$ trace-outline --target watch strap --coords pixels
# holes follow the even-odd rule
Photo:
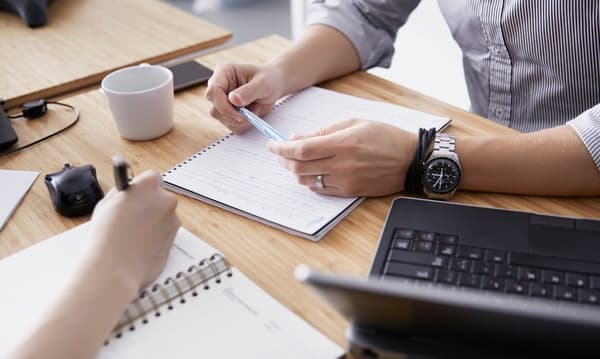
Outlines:
[[[455,145],[456,141],[454,136],[444,133],[437,133],[434,142],[434,146],[433,153],[438,154],[443,157],[452,157],[456,153],[455,149]]]

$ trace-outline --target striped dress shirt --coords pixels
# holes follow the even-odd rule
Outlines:
[[[508,127],[524,132],[535,131],[568,123],[577,133],[586,147],[598,169],[600,170],[600,0],[437,0],[455,40],[462,49],[464,70],[472,111]],[[312,0],[307,23],[328,25],[342,32],[353,44],[359,55],[363,69],[378,66],[389,67],[394,51],[394,43],[397,32],[421,0]]]

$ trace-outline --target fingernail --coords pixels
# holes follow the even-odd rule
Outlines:
[[[239,105],[241,102],[241,97],[238,93],[234,91],[235,92],[231,92],[228,97],[229,97],[230,102],[234,104],[235,105]]]

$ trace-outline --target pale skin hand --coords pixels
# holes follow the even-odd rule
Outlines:
[[[577,134],[568,125],[527,134],[481,137],[457,137],[456,144],[463,170],[462,189],[480,191],[538,195],[585,196],[600,194],[600,173]],[[375,136],[372,131],[375,126],[352,120],[322,130],[319,134],[282,143],[270,144],[270,150],[281,157],[280,162],[298,176],[298,181],[317,192],[345,196],[379,196],[402,191],[406,169],[414,153],[417,137],[400,129],[386,127],[386,132]],[[226,82],[230,87],[221,87],[223,95],[219,101],[212,95],[207,95],[213,106],[212,115],[238,134],[250,127],[222,98],[229,93],[230,102],[240,105],[235,99],[235,89],[243,85],[253,87],[254,96],[243,99],[245,103],[269,103],[282,96],[308,86],[358,70],[360,66],[358,54],[349,40],[335,29],[322,25],[310,26],[303,37],[283,55],[267,65],[255,68],[255,73],[277,74],[268,78],[279,82],[275,84],[259,79],[267,76],[253,77],[247,82]],[[229,70],[220,69],[214,73],[215,82],[224,82],[223,78],[234,78],[232,69],[243,65],[230,65]],[[389,177],[374,178],[365,172],[398,175],[393,185]],[[355,159],[351,152],[342,154],[340,148],[353,149],[358,142],[362,145]],[[325,190],[316,189],[316,176],[320,174],[324,176]],[[339,155],[335,164],[330,157]],[[365,158],[370,158],[370,166],[366,165]],[[402,153],[386,152],[401,149]],[[208,93],[216,91],[209,85]],[[394,148],[391,144],[394,138],[397,142]],[[319,151],[312,149],[317,142]],[[229,119],[222,113],[230,113]],[[314,153],[324,154],[316,158]],[[267,113],[269,108],[260,108]]]
[[[160,175],[153,172],[146,172],[132,180],[132,186],[123,192],[111,190],[97,206],[93,214],[89,240],[92,244],[81,260],[75,276],[58,299],[47,307],[46,314],[36,323],[32,323],[32,330],[14,350],[10,358],[87,358],[95,355],[118,321],[129,303],[143,286],[151,282],[163,268],[180,223],[175,211],[177,202],[174,196],[163,189]]]
[[[403,187],[403,180],[416,145],[416,135],[382,123],[356,119],[352,119],[337,123],[310,136],[297,136],[291,141],[279,141],[269,143],[269,149],[280,156],[279,163],[297,176],[299,183],[307,186],[312,190],[322,194],[341,196],[379,196],[400,191]],[[323,175],[324,190],[316,188],[316,175]]]

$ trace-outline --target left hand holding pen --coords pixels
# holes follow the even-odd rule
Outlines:
[[[403,191],[405,175],[413,156],[417,142],[416,135],[393,126],[382,123],[358,119],[351,119],[342,121],[308,136],[296,136],[285,142],[280,141],[268,143],[270,151],[280,156],[279,163],[297,176],[298,182],[321,194],[347,197],[356,196],[381,196]],[[317,187],[317,175],[322,175],[323,189]]]

